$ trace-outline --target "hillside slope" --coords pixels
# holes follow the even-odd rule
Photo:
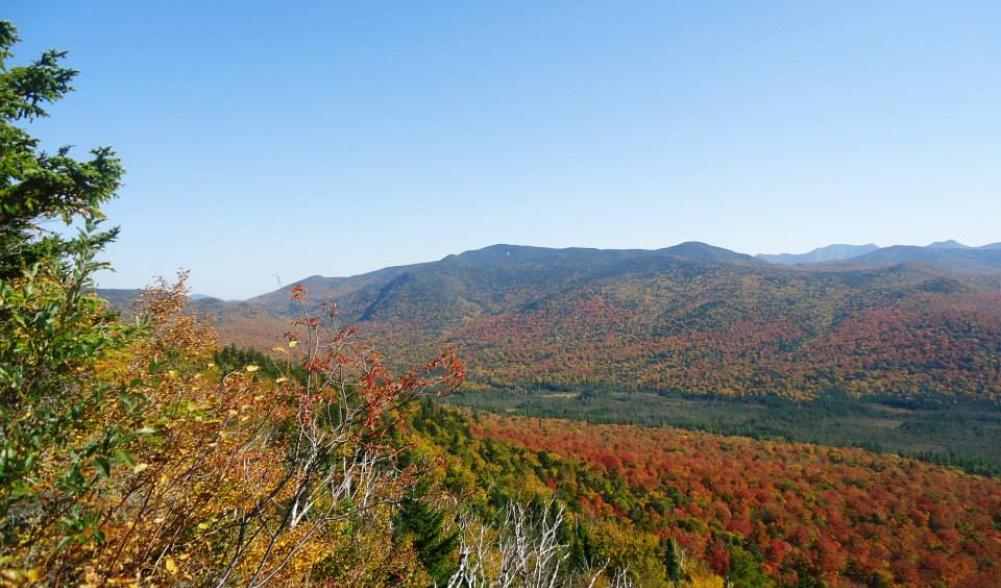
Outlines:
[[[311,277],[302,281],[313,307],[324,301],[337,302],[341,320],[355,324],[396,363],[405,364],[445,346],[455,347],[468,363],[473,386],[548,388],[607,387],[732,395],[814,396],[831,390],[857,394],[1001,396],[1001,290],[983,273],[996,250],[978,249],[980,264],[969,274],[964,263],[948,270],[912,262],[902,264],[862,263],[868,256],[895,254],[896,248],[883,249],[838,265],[781,266],[701,243],[687,243],[659,250],[552,249],[498,245],[428,263],[389,268],[350,278]],[[194,301],[195,306],[217,317],[220,330],[228,340],[270,349],[297,311],[288,299],[292,286],[242,302]],[[927,254],[967,260],[968,249],[917,248]]]
[[[618,522],[622,529],[638,529],[674,539],[721,574],[731,573],[738,555],[749,554],[766,573],[783,586],[996,586],[1001,543],[997,514],[1001,508],[1001,485],[997,480],[981,478],[893,456],[877,456],[858,449],[838,449],[662,429],[482,415],[468,425],[474,439],[522,448],[541,463],[533,471],[580,509]],[[458,455],[467,456],[464,445],[457,440]],[[769,585],[743,580],[734,585]],[[490,456],[504,453],[490,444]]]
[[[895,264],[912,262],[943,270],[982,273],[995,273],[1001,271],[1001,250],[994,245],[989,245],[979,248],[967,247],[954,242],[941,242],[922,247],[900,245],[882,248],[872,252],[844,262],[847,268],[860,268],[883,267]]]

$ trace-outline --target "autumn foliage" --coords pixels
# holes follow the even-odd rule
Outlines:
[[[603,389],[682,392],[688,394],[814,398],[831,392],[856,396],[920,398],[929,397],[1001,398],[1001,295],[994,285],[910,265],[874,270],[803,270],[739,263],[718,263],[652,251],[639,252],[539,250],[508,247],[511,257],[475,251],[427,264],[397,268],[330,282],[325,295],[337,300],[348,318],[363,328],[364,336],[394,359],[414,361],[445,345],[456,350],[470,364],[469,385],[497,389]],[[281,291],[242,303],[212,305],[206,312],[217,313],[221,333],[229,341],[244,345],[268,345],[260,327],[288,314],[285,303],[268,302]]]
[[[759,441],[674,430],[481,415],[471,429],[476,435],[578,463],[585,470],[567,476],[555,472],[542,478],[577,500],[596,517],[624,520],[676,541],[724,575],[732,568],[733,546],[758,554],[764,571],[777,582],[794,585],[810,578],[835,586],[904,585],[992,586],[1001,572],[1001,484],[997,480],[977,477],[903,458],[875,455],[859,450]]]
[[[145,293],[135,314],[147,331],[131,345],[111,353],[96,364],[89,385],[111,387],[120,393],[81,417],[85,424],[69,439],[42,456],[31,482],[31,510],[15,509],[21,521],[3,543],[11,577],[71,584],[213,582],[259,585],[317,580],[334,571],[346,585],[372,585],[391,577],[420,578],[412,553],[393,547],[392,520],[396,504],[426,465],[399,466],[388,432],[396,425],[392,413],[419,396],[445,394],[460,384],[465,368],[449,353],[428,363],[421,371],[394,377],[382,366],[379,355],[353,341],[353,329],[341,329],[325,340],[319,320],[307,316],[296,322],[280,350],[290,365],[304,365],[306,378],[281,377],[274,381],[257,377],[258,365],[223,374],[211,364],[216,336],[183,311],[186,298],[181,285],[162,285]],[[65,457],[101,440],[108,429],[124,432],[111,461],[97,457],[77,467],[88,488],[80,493],[65,492]]]

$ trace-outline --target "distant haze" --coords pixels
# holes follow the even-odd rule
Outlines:
[[[775,255],[759,254],[758,257],[772,263],[799,264],[843,260],[858,257],[877,250],[878,246],[874,244],[857,245],[836,244],[818,248],[806,253],[798,254],[783,253]]]

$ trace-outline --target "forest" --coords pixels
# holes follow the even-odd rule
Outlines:
[[[675,540],[692,554],[704,558],[715,571],[724,575],[746,552],[768,579],[743,580],[736,585],[909,585],[989,586],[996,582],[1001,516],[1001,483],[903,458],[873,455],[863,450],[760,441],[702,433],[611,425],[592,425],[559,420],[485,416],[470,423],[470,435],[483,441],[501,441],[536,453],[536,471],[548,485],[575,497],[581,510],[628,521],[637,529]]]
[[[496,246],[446,257],[440,261],[385,269],[349,278],[313,277],[297,282],[310,290],[312,307],[336,300],[343,320],[363,327],[365,340],[385,350],[399,368],[446,345],[468,360],[470,387],[535,390],[544,388],[567,391],[604,388],[622,391],[677,392],[712,396],[814,398],[824,395],[908,398],[946,397],[997,401],[1001,394],[1001,295],[992,276],[911,264],[872,268],[803,268],[773,265],[705,244],[683,244],[656,251],[624,251]],[[287,302],[289,287],[243,301],[197,300],[191,306],[212,320],[226,342],[268,350],[269,334],[293,317]]]
[[[857,398],[834,393],[807,400],[795,400],[776,396],[756,397],[739,397],[669,392],[623,392],[608,387],[598,388],[590,387],[582,390],[550,389],[525,390],[505,389],[463,391],[447,398],[448,403],[504,414],[580,420],[596,423],[665,426],[759,439],[796,441],[843,447],[857,447],[876,452],[904,455],[982,475],[1001,476],[1001,408],[993,401],[957,398],[903,398],[895,396]]]

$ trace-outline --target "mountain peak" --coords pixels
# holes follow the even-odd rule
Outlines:
[[[971,248],[955,240],[949,239],[951,240],[940,241],[934,242],[928,245],[927,248],[934,249],[966,249]]]
[[[738,253],[731,250],[697,241],[688,241],[672,246],[657,251],[677,257],[698,261],[741,262],[755,261],[753,257],[742,253]]]
[[[814,249],[806,253],[800,254],[783,253],[779,254],[758,254],[758,258],[771,263],[790,265],[795,265],[846,260],[868,254],[880,248],[876,245],[871,243],[863,245],[834,244]]]
[[[521,245],[505,244],[501,243],[488,246],[478,249],[465,251],[456,255],[448,255],[442,260],[485,261],[501,261],[511,259],[525,260],[549,256],[555,253],[569,251],[565,249],[561,249]]]

